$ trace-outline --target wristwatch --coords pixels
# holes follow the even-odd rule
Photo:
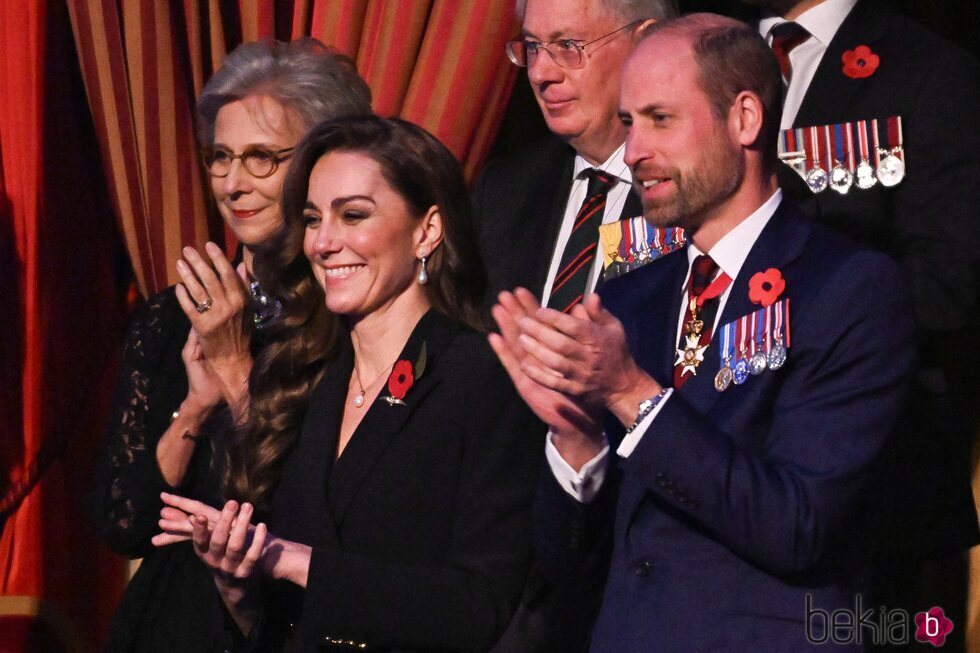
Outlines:
[[[656,395],[640,402],[638,406],[637,416],[634,421],[626,430],[626,435],[635,430],[642,420],[652,412],[667,394],[669,388],[662,388],[660,392]]]

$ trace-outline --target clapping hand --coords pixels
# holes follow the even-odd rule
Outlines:
[[[559,392],[552,387],[554,379],[549,379],[547,384],[540,382],[540,375],[534,379],[528,372],[529,368],[537,372],[543,367],[530,356],[524,346],[520,344],[521,330],[518,325],[523,320],[534,314],[539,308],[535,297],[527,290],[520,288],[512,293],[504,292],[498,296],[499,303],[493,307],[492,312],[500,330],[500,334],[490,334],[487,339],[524,400],[540,419],[549,425],[552,431],[558,433],[587,433],[596,435],[600,429],[595,415],[580,402]]]
[[[177,269],[182,281],[176,288],[177,298],[198,337],[202,357],[221,382],[225,399],[232,407],[237,407],[243,396],[252,361],[250,346],[252,327],[250,312],[250,296],[247,286],[248,279],[244,264],[239,265],[237,273],[216,243],[208,242],[205,246],[205,252],[210,259],[210,264],[193,247],[185,247],[183,251],[184,259],[178,260]]]

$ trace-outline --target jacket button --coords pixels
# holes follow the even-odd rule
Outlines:
[[[640,577],[647,577],[649,574],[652,566],[650,562],[646,560],[644,560],[638,563],[637,563],[634,569],[635,574]]]
[[[662,472],[656,475],[656,480],[657,484],[661,487],[667,487],[668,481]]]

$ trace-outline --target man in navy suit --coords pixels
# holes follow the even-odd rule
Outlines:
[[[885,256],[860,247],[804,219],[777,187],[775,147],[780,95],[778,66],[760,35],[739,22],[705,13],[655,25],[625,63],[619,113],[628,130],[625,155],[650,224],[688,229],[689,247],[610,282],[568,315],[539,307],[529,292],[504,293],[494,312],[502,333],[489,338],[525,400],[550,427],[546,451],[553,474],[542,478],[537,522],[539,555],[554,576],[606,577],[602,608],[592,634],[593,651],[795,651],[830,640],[861,651],[872,633],[833,627],[821,615],[853,607],[867,588],[866,539],[884,489],[875,476],[907,391],[914,362],[913,319],[897,266]]]

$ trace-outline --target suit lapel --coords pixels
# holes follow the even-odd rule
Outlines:
[[[729,296],[713,334],[711,343],[696,376],[686,382],[678,391],[703,414],[707,413],[722,394],[714,390],[714,378],[721,365],[717,335],[721,327],[760,308],[748,298],[749,280],[757,273],[772,268],[783,269],[800,254],[810,230],[809,224],[793,216],[785,200],[779,206],[753,246],[737,277],[733,282]]]
[[[573,183],[574,159],[574,149],[560,141],[548,155],[554,164],[548,166],[530,196],[524,214],[526,229],[523,240],[523,256],[516,264],[529,266],[530,289],[539,297],[544,286]]]
[[[873,77],[854,79],[843,74],[842,54],[864,44],[876,52],[876,44],[887,34],[887,26],[881,16],[872,15],[873,3],[859,1],[842,23],[821,59],[815,74],[806,92],[794,122],[795,127],[805,127],[840,122],[837,116],[850,115],[850,109],[859,92],[872,82]]]
[[[643,210],[641,201],[632,186],[629,190],[619,219],[623,220],[643,215]]]
[[[336,359],[327,363],[326,372],[310,395],[309,405],[297,443],[286,464],[280,485],[276,492],[276,499],[290,503],[280,507],[273,505],[273,526],[279,528],[276,524],[275,515],[283,513],[304,515],[303,517],[290,519],[285,531],[280,529],[276,531],[281,536],[306,542],[329,542],[338,539],[331,520],[322,518],[330,512],[327,497],[327,485],[331,472],[353,359],[350,341],[345,337]],[[305,497],[302,502],[295,502],[296,497]],[[295,532],[296,527],[304,532]]]
[[[329,483],[329,501],[335,524],[339,530],[358,490],[378,460],[429,392],[438,385],[440,377],[437,365],[438,358],[460,328],[453,322],[432,309],[417,324],[397,360],[409,360],[415,369],[424,342],[426,353],[426,362],[421,377],[416,379],[404,398],[405,405],[390,405],[381,397],[390,395],[386,384],[361,421],[339,459],[334,464]]]
[[[688,269],[688,260],[687,249],[685,248],[666,257],[666,263],[670,266],[664,276],[664,280],[652,295],[648,305],[650,309],[650,319],[655,322],[655,328],[641,328],[641,340],[640,351],[652,352],[645,364],[640,364],[661,384],[668,386],[673,384],[673,366],[675,360],[677,323],[683,298],[682,288]],[[662,334],[670,334],[665,339]]]

